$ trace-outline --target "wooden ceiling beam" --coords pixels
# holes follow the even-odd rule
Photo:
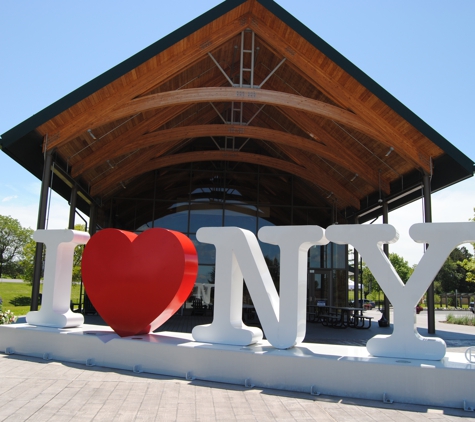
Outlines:
[[[132,149],[127,147],[127,145],[137,144],[137,140],[142,138],[137,133],[134,137],[132,133],[131,135],[121,139],[116,139],[112,142],[105,144],[99,149],[92,153],[80,162],[72,166],[71,173],[72,177],[77,177],[94,168],[104,163],[108,160],[111,160],[127,153],[147,147],[147,145]],[[210,107],[208,111],[202,114],[197,114],[193,119],[189,119],[186,121],[194,125],[198,121],[205,122],[207,123],[214,118],[216,118],[216,111]],[[169,140],[174,142],[165,141],[164,143],[167,144],[163,150],[163,155],[186,138],[178,138]],[[125,146],[127,152],[117,154],[117,151]],[[185,110],[193,106],[183,105],[179,107],[185,107]],[[171,119],[163,120],[161,121],[162,125],[161,126]],[[171,116],[170,112],[166,112],[164,117],[167,116]],[[218,111],[222,111],[220,106],[217,106]],[[142,134],[143,136],[147,136],[147,134]]]
[[[231,136],[235,137],[260,139],[283,145],[289,145],[309,153],[318,155],[352,172],[356,168],[359,175],[378,190],[379,175],[363,163],[356,159],[343,148],[336,148],[332,145],[325,145],[317,141],[288,133],[271,129],[251,126],[218,124],[220,125],[200,125],[180,127],[162,130],[131,139],[126,143],[117,144],[113,142],[105,145],[91,154],[80,166],[80,170],[76,170],[78,166],[73,167],[72,176],[76,177],[84,171],[106,161],[126,154],[136,150],[183,139],[216,136]],[[389,183],[383,181],[385,191],[389,189]]]
[[[175,107],[172,107],[161,110],[153,116],[138,123],[130,129],[116,137],[109,136],[106,138],[101,138],[100,146],[103,146],[112,141],[116,145],[124,143],[128,143],[133,139],[144,134],[155,131],[165,124],[190,108],[194,106],[194,104],[182,104]],[[89,156],[84,160],[78,156],[78,159],[70,161],[70,165],[74,168],[71,176],[76,177],[99,164],[101,163],[93,163]],[[216,86],[225,82],[223,75],[221,73],[217,76],[205,81],[202,86]],[[91,145],[91,150],[96,150],[95,143]],[[91,128],[93,131],[97,128]]]
[[[345,88],[332,78],[316,64],[309,62],[308,58],[297,50],[292,48],[285,39],[278,34],[272,29],[261,19],[253,14],[250,25],[253,31],[271,45],[283,57],[287,57],[287,62],[292,64],[307,75],[310,81],[330,98],[335,98],[338,103],[343,104],[349,109],[353,110],[365,123],[371,126],[377,135],[369,135],[373,138],[378,140],[389,147],[393,147],[397,153],[407,161],[418,167],[430,173],[430,157],[425,156],[414,144],[411,140],[387,122],[384,118],[374,111],[356,96],[349,94]],[[363,131],[363,133],[370,134]]]
[[[147,111],[182,104],[204,102],[239,102],[263,104],[291,108],[317,115],[355,129],[377,139],[380,134],[360,118],[351,112],[324,102],[293,94],[260,89],[232,87],[206,87],[164,92],[134,99],[110,112],[105,116],[110,122],[115,120]]]
[[[279,112],[314,139],[318,142],[322,142],[326,146],[335,150],[344,157],[348,164],[344,167],[356,174],[371,185],[374,189],[380,189],[386,194],[390,194],[390,183],[386,178],[380,177],[380,173],[375,169],[367,164],[362,160],[338,139],[332,135],[307,114],[298,111],[294,109],[278,107]],[[276,91],[285,91],[289,88],[278,78],[273,78],[267,81],[267,86]]]
[[[295,123],[304,131],[315,136],[316,139],[324,143],[327,147],[333,150],[347,163],[344,167],[370,184],[373,188],[377,189],[381,188],[384,193],[390,194],[390,184],[388,180],[380,176],[378,172],[363,161],[346,146],[320,126],[313,121],[309,116],[304,113],[300,113],[294,110],[281,108],[280,110],[284,115]]]
[[[47,149],[56,148],[84,133],[90,128],[99,126],[99,122],[103,122],[106,116],[121,105],[164,82],[176,74],[194,63],[222,44],[241,32],[248,26],[248,15],[238,17],[227,24],[218,31],[210,31],[200,30],[204,35],[194,37],[196,43],[184,51],[175,51],[175,54],[170,54],[170,49],[179,48],[179,44],[163,52],[165,60],[160,65],[156,72],[147,72],[133,82],[129,83],[111,93],[104,99],[71,118],[67,118],[65,123],[48,132],[48,142]],[[215,22],[209,24],[216,26]]]
[[[281,154],[286,156],[290,160],[302,167],[304,167],[311,173],[318,174],[322,172],[322,168],[317,166],[317,164],[312,161],[305,152],[294,148],[283,145],[278,145],[278,149]],[[314,201],[317,191],[312,186],[312,189],[307,191],[304,196],[306,202],[310,203]],[[326,189],[320,188],[322,195],[318,198],[323,198]],[[268,148],[269,152],[276,153],[272,148]],[[276,197],[278,194],[275,194]]]
[[[335,194],[338,198],[357,209],[360,209],[360,202],[358,198],[345,188],[333,180],[322,170],[316,169],[317,173],[311,173],[303,167],[295,164],[278,159],[257,154],[223,151],[200,151],[187,153],[170,155],[156,159],[151,159],[150,154],[143,154],[141,158],[129,163],[125,171],[117,172],[109,177],[101,180],[91,186],[91,196],[101,196],[111,188],[123,181],[123,177],[133,177],[157,169],[184,163],[206,161],[226,161],[243,162],[265,166],[287,172],[310,182],[315,185]]]
[[[151,132],[155,130],[182,113],[191,106],[189,105],[180,105],[178,106],[169,108],[162,110],[156,115],[139,123],[129,130],[114,138],[108,139],[101,139],[100,143],[96,143],[87,157],[80,157],[75,161],[71,160],[72,172],[71,170],[72,177],[76,177],[99,164],[90,159],[98,152],[107,147],[114,149],[119,145],[126,144],[146,133]],[[114,158],[115,157],[109,157],[105,160]]]

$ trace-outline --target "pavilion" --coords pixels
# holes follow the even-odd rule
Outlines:
[[[90,216],[89,231],[110,227],[139,232],[149,227],[165,227],[186,233],[196,244],[200,263],[198,283],[213,282],[214,249],[196,241],[196,230],[203,226],[238,226],[255,232],[265,225],[320,225],[363,223],[382,215],[387,224],[389,211],[424,197],[426,223],[431,221],[430,193],[473,176],[474,163],[385,90],[272,0],[227,0],[1,135],[1,150],[42,181],[38,229],[44,228],[49,186],[71,203],[70,227],[74,227],[76,208]],[[312,248],[309,255],[309,295],[342,305],[348,301],[348,269],[347,248],[333,244]],[[278,272],[279,250],[262,244],[271,271]],[[38,246],[32,304],[37,303],[42,252],[42,245]],[[434,331],[433,293],[428,292],[429,330]]]

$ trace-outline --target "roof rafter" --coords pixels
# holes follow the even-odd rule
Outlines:
[[[195,152],[171,155],[155,159],[151,159],[148,153],[148,162],[140,159],[140,163],[134,162],[129,163],[129,167],[130,173],[117,172],[108,179],[103,179],[97,183],[91,186],[91,193],[93,196],[102,194],[112,186],[120,182],[123,175],[128,173],[136,176],[157,169],[174,165],[192,162],[207,161],[230,161],[243,162],[266,166],[293,174],[327,190],[333,192],[345,202],[358,209],[360,206],[360,200],[345,188],[332,180],[324,171],[320,171],[319,174],[310,174],[304,167],[278,159],[257,154],[239,152],[219,151],[201,151]]]
[[[201,125],[178,127],[171,129],[161,130],[132,139],[127,143],[108,143],[88,156],[88,160],[82,163],[81,170],[74,167],[72,173],[75,178],[84,171],[108,160],[124,155],[133,151],[151,146],[189,138],[194,138],[212,136],[228,136],[261,139],[274,143],[291,146],[313,154],[321,156],[353,172],[357,170],[363,179],[367,181],[375,188],[379,188],[379,175],[367,165],[358,161],[352,161],[352,156],[344,149],[336,148],[332,145],[328,146],[313,140],[271,129],[251,126],[217,124],[219,125]],[[383,181],[384,191],[389,191],[389,183]]]
[[[272,44],[273,48],[288,59],[287,63],[292,63],[308,76],[317,86],[331,98],[335,98],[338,103],[346,105],[350,109],[354,111],[365,123],[371,125],[377,135],[370,135],[384,143],[389,147],[394,147],[396,151],[400,155],[406,160],[412,163],[430,173],[430,157],[424,156],[415,146],[413,142],[392,126],[382,117],[361,101],[357,96],[351,95],[345,91],[344,87],[334,80],[326,73],[313,63],[309,63],[308,59],[296,49],[292,49],[284,39],[267,25],[264,21],[253,14],[251,21],[251,26],[255,33],[262,37]]]
[[[45,130],[49,135],[48,149],[54,148],[76,137],[90,128],[100,126],[99,122],[120,104],[124,104],[136,97],[140,93],[146,92],[176,74],[180,70],[194,63],[219,45],[242,31],[248,24],[249,17],[245,15],[239,17],[228,23],[219,31],[200,29],[203,33],[202,37],[194,37],[194,44],[178,55],[165,55],[161,64],[159,73],[151,72],[146,73],[132,83],[124,86],[119,90],[113,92],[104,99],[91,107],[86,108],[82,113],[74,116],[73,121],[68,120],[62,125],[51,130]]]

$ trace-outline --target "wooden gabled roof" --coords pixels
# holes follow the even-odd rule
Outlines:
[[[173,200],[187,191],[179,167],[192,163],[198,168],[208,169],[211,162],[234,162],[245,168],[260,165],[272,173],[295,175],[298,182],[295,190],[308,205],[320,206],[331,203],[343,215],[356,215],[374,207],[380,198],[396,198],[411,190],[410,195],[391,203],[394,208],[421,195],[415,189],[424,173],[432,174],[432,189],[437,190],[473,175],[474,163],[336,51],[271,0],[228,0],[72,93],[3,135],[2,150],[40,178],[44,151],[53,151],[64,181],[81,185],[84,199],[104,202],[123,195],[123,187],[127,186],[127,194],[139,197],[150,194],[150,173],[164,183],[163,196]],[[278,196],[279,186],[267,186],[269,198]],[[235,179],[236,186],[245,191],[249,181]],[[57,184],[56,190],[68,197],[67,189]],[[209,175],[203,179],[203,188],[210,179]]]

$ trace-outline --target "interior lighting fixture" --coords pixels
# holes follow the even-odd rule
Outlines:
[[[126,187],[123,182],[120,182],[120,186],[121,185],[123,189],[126,189]]]
[[[352,182],[359,176],[356,172],[355,174],[351,180],[350,181]]]
[[[333,194],[333,192],[330,192],[330,193],[327,197],[328,200]]]
[[[94,134],[93,134],[91,129],[88,129],[87,131],[93,140],[96,140],[97,139]]]
[[[394,149],[393,147],[390,147],[389,151],[384,155],[387,157],[391,154]]]
[[[106,161],[111,169],[115,168],[114,167],[114,165],[109,161],[111,160],[108,160]]]

